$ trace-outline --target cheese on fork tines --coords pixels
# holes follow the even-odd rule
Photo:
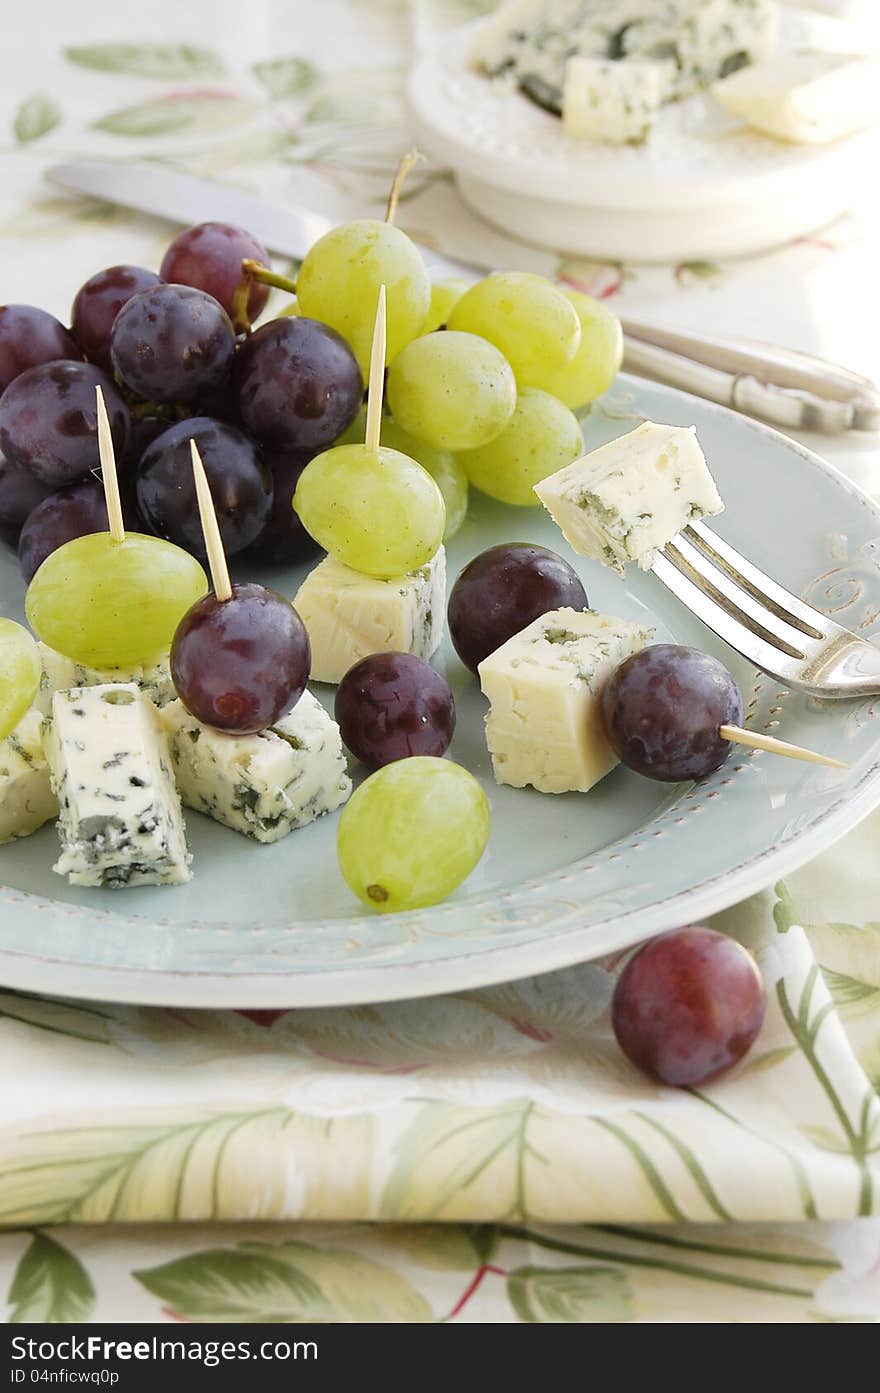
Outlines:
[[[574,138],[620,144],[639,144],[646,139],[659,112],[667,84],[664,64],[637,61],[625,63],[576,56],[566,63],[563,96],[563,123],[566,133]]]
[[[185,805],[263,843],[271,843],[344,804],[352,789],[338,727],[315,697],[306,690],[289,714],[268,729],[253,735],[231,736],[200,724],[178,700],[163,708],[160,718],[169,738],[169,747],[180,793]]]
[[[563,608],[540,617],[482,661],[478,670],[483,692],[491,703],[486,719],[486,736],[497,783],[521,787],[530,785],[544,793],[587,792],[619,762],[604,734],[601,716],[601,688],[618,665],[649,642],[650,630],[632,622],[596,613]]]
[[[156,706],[162,706],[175,699],[176,695],[171,676],[167,656],[153,664],[122,668],[100,670],[78,663],[41,642],[38,646],[43,667],[39,688],[33,705],[46,716],[51,713],[53,696],[56,691],[116,683],[134,683]]]
[[[695,427],[678,427],[646,422],[633,431],[589,453],[541,481],[534,490],[576,553],[602,562],[622,574],[631,560],[648,570],[655,556],[687,523],[721,512],[724,507],[698,442]]]
[[[0,845],[32,833],[58,813],[58,803],[51,789],[48,765],[43,750],[41,737],[42,715],[32,707],[6,739],[0,742]]]
[[[318,682],[338,683],[352,665],[372,653],[387,651],[407,652],[428,660],[442,641],[445,615],[445,552],[442,545],[429,563],[405,576],[382,579],[362,575],[329,556],[313,569],[300,588],[293,603],[307,629],[311,646],[311,678]]]
[[[761,133],[790,142],[813,144],[827,143],[851,135],[880,121],[880,57],[803,52],[790,54],[746,68],[714,84],[712,92],[725,109]]]
[[[118,887],[151,884],[178,884],[191,879],[180,800],[174,782],[166,739],[155,707],[132,682],[55,692],[51,718],[46,719],[43,740],[53,788],[60,806],[58,828],[63,852],[53,869],[76,885]]]
[[[470,52],[471,63],[493,77],[507,77],[551,108],[561,109],[565,65],[573,57],[587,57],[619,63],[645,60],[665,64],[664,100],[684,96],[745,65],[771,56],[777,40],[777,15],[774,0],[620,0],[612,5],[606,0],[507,0],[475,33]]]

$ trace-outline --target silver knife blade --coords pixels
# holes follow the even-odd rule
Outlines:
[[[53,165],[44,172],[48,181],[64,190],[87,194],[185,225],[213,220],[244,227],[271,252],[301,260],[311,245],[334,226],[333,221],[315,212],[268,201],[235,188],[144,161],[84,160]],[[428,269],[442,276],[461,276],[473,280],[494,268],[488,265],[454,260],[420,244]]]

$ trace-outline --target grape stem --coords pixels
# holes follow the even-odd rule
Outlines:
[[[275,272],[254,259],[246,258],[241,262],[243,273],[262,284],[287,291],[293,295],[296,291],[296,282],[285,276]]]
[[[98,445],[110,535],[113,543],[122,543],[125,539],[125,535],[112,435],[101,385],[97,384],[96,389]]]
[[[221,602],[232,598],[232,588],[213,501],[202,461],[195,440],[191,439],[191,456],[200,516],[215,596]]]
[[[270,268],[251,258],[244,258],[241,263],[241,277],[233,295],[231,310],[231,317],[235,334],[250,334],[251,328],[248,306],[251,288],[254,282],[295,293],[295,282],[289,278],[274,272]]]
[[[403,186],[409,174],[416,165],[424,160],[424,155],[415,146],[401,157],[390,191],[385,216],[385,222],[393,225]]]
[[[365,448],[374,453],[379,451],[386,351],[386,289],[383,283],[379,288],[377,307],[371,349],[367,409],[365,429]]]

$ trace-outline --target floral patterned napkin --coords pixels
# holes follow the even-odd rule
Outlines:
[[[630,1069],[612,1041],[607,1010],[617,963],[604,961],[545,977],[427,1001],[314,1012],[176,1012],[60,1002],[0,991],[2,1134],[0,1138],[0,1255],[10,1320],[388,1320],[392,1321],[877,1320],[880,1309],[880,1210],[880,874],[875,869],[879,814],[808,868],[717,920],[755,951],[770,992],[767,1025],[741,1068],[708,1088],[683,1092],[658,1088]],[[107,204],[47,194],[39,173],[51,159],[88,153],[145,156],[339,215],[379,207],[399,152],[408,142],[400,93],[413,42],[410,7],[392,0],[327,0],[311,5],[162,4],[150,10],[155,43],[103,5],[76,14],[57,0],[22,15],[0,58],[2,72],[4,299],[36,301],[64,316],[73,290],[97,267],[123,260],[157,264],[167,229]],[[556,272],[593,293],[671,323],[758,333],[872,369],[873,346],[849,313],[869,264],[870,213],[773,255],[722,268],[701,263],[647,269],[563,259]],[[461,209],[446,172],[424,165],[412,180],[400,214],[403,226],[429,232],[452,253],[480,236],[502,264],[514,253]],[[459,0],[417,6],[417,38],[483,7]],[[837,462],[877,492],[875,454],[837,444]],[[37,23],[54,37],[34,63]]]

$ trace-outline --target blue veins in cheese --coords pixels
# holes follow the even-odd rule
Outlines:
[[[656,553],[690,522],[722,512],[724,506],[699,445],[694,427],[679,427],[646,422],[633,431],[589,453],[541,481],[534,490],[576,553],[600,561],[623,575],[627,563],[635,561],[643,569],[649,569]]]
[[[566,65],[571,59],[590,58],[624,64],[634,61],[660,63],[663,101],[685,96],[742,67],[771,55],[777,40],[777,11],[773,0],[620,0],[612,5],[605,0],[507,0],[475,33],[470,52],[471,64],[493,77],[505,76],[541,105],[561,113]]]
[[[616,667],[648,642],[652,631],[632,622],[586,610],[563,608],[541,616],[482,661],[478,670],[483,692],[491,705],[486,718],[486,738],[497,783],[520,787],[530,785],[545,793],[587,792],[619,762],[605,736],[601,716],[601,689]]]
[[[307,629],[311,646],[311,678],[317,682],[338,683],[352,665],[372,653],[387,651],[407,652],[428,660],[442,641],[445,615],[445,551],[442,545],[429,563],[414,572],[387,580],[362,575],[329,556],[310,572],[294,599],[295,607]]]
[[[164,707],[159,717],[168,736],[170,753],[180,793],[185,805],[263,843],[274,842],[344,803],[352,790],[338,726],[312,694],[305,691],[291,712],[271,728],[253,735],[231,736],[200,724],[179,700]]]
[[[880,57],[803,52],[787,54],[746,68],[714,84],[711,92],[727,111],[761,133],[788,142],[811,144],[830,143],[880,122]]]
[[[659,112],[668,83],[664,64],[638,61],[623,63],[602,59],[575,57],[566,63],[563,94],[563,124],[565,132],[573,138],[619,144],[640,144],[647,138]]]
[[[49,771],[42,744],[42,715],[32,707],[6,739],[0,742],[0,845],[29,835],[58,814],[58,804],[51,787]]]
[[[180,799],[174,781],[165,735],[159,725],[159,712],[134,683],[114,683],[54,693],[51,716],[45,720],[43,743],[54,793],[59,803],[58,828],[62,851],[53,869],[76,885],[113,887],[180,884],[191,878]]]
[[[33,705],[44,715],[51,715],[52,701],[55,692],[90,686],[118,683],[134,683],[156,706],[162,706],[176,698],[167,657],[152,665],[100,670],[73,661],[40,641],[38,646],[43,667],[39,688]]]

